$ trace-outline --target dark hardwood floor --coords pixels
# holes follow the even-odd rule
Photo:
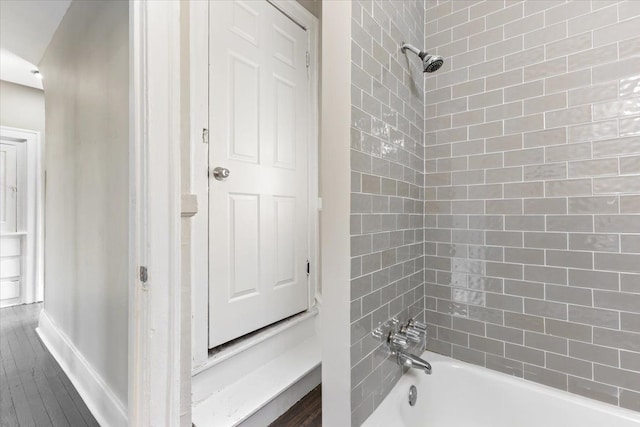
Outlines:
[[[270,427],[322,427],[322,412],[321,385],[313,390],[298,402],[269,426]]]
[[[31,304],[0,309],[0,423],[1,427],[54,426],[98,426],[98,424],[61,368],[42,344],[35,332],[42,304]]]

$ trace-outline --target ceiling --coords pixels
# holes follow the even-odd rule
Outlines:
[[[0,79],[30,86],[42,88],[42,82],[34,77],[31,72],[41,60],[54,34],[66,12],[72,0],[0,0]],[[24,75],[27,70],[28,74]]]

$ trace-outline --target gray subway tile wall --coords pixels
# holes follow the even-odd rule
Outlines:
[[[424,48],[446,57],[444,66],[434,74],[425,74],[424,120],[425,140],[425,187],[424,248],[425,306],[430,335],[427,348],[475,364],[633,410],[640,411],[640,1],[426,0]],[[419,98],[407,104],[416,109]]]
[[[420,0],[352,1],[352,56],[351,203],[351,307],[352,425],[359,426],[374,410],[401,376],[402,371],[387,355],[380,341],[370,336],[373,329],[393,316],[405,319],[410,316],[424,319],[424,82],[420,60],[412,54],[406,56],[399,51],[402,41],[421,46],[424,40],[424,2]],[[449,104],[445,109],[449,113],[461,106]]]

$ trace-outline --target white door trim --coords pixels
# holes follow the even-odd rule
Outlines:
[[[209,1],[190,2],[190,108],[191,158],[187,160],[191,163],[191,193],[196,194],[198,201],[198,213],[193,217],[190,240],[191,244],[191,306],[192,310],[191,323],[191,368],[204,364],[208,357],[208,302],[209,298],[208,289],[209,277],[208,259],[209,247],[208,234],[209,220],[208,197],[208,170],[209,145],[204,140],[203,130],[209,128],[208,111],[209,23]]]
[[[130,233],[129,351],[129,404],[128,417],[130,426],[178,426],[180,416],[180,200],[180,0],[137,0],[130,3],[130,117]],[[148,270],[148,282],[142,283],[140,275],[140,266],[146,266]]]
[[[209,55],[208,36],[209,32],[208,11],[208,1],[190,3],[190,69],[191,91],[190,102],[192,163],[192,193],[196,194],[198,199],[198,214],[193,217],[192,240],[192,328],[192,367],[196,368],[206,363],[208,358],[208,288],[209,284],[208,259],[208,187],[209,183],[207,173],[208,145],[203,143],[201,130],[209,128],[208,119],[208,73]],[[318,252],[318,115],[319,108],[318,99],[318,36],[319,20],[297,2],[289,0],[267,0],[300,25],[306,28],[310,55],[309,80],[310,102],[308,127],[310,144],[308,157],[309,179],[308,195],[309,199],[309,245],[308,252],[311,265],[309,307],[313,307],[319,299],[318,267],[319,263]]]
[[[12,127],[2,126],[0,132],[3,136],[26,144],[26,210],[25,223],[20,231],[26,232],[26,250],[22,254],[26,261],[24,278],[26,283],[21,285],[26,292],[20,295],[20,303],[42,301],[44,296],[44,250],[43,246],[44,240],[44,171],[43,162],[44,148],[41,142],[40,132]]]

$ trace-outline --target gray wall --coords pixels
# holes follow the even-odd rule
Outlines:
[[[426,177],[426,310],[431,329],[430,349],[466,361],[630,409],[640,410],[640,139],[640,2],[589,1],[461,2],[427,1],[425,45],[447,57],[445,67],[425,79]]]
[[[424,304],[423,267],[423,179],[424,157],[423,134],[423,78],[420,61],[414,56],[406,57],[398,49],[403,40],[421,46],[423,39],[424,6],[422,1],[388,1],[353,1],[352,27],[351,166],[351,251],[352,259],[351,304],[352,424],[357,427],[378,405],[401,375],[401,370],[387,356],[379,341],[370,336],[374,328],[391,317],[422,316]]]
[[[41,143],[44,147],[45,112],[44,109],[44,94],[42,90],[37,89],[5,81],[0,81],[0,125],[5,126],[18,128],[40,132],[41,136]]]
[[[45,303],[44,310],[126,407],[127,403],[128,319],[128,263],[129,123],[128,2],[118,2],[73,1],[53,38],[40,65],[44,78],[46,110],[46,170]]]

